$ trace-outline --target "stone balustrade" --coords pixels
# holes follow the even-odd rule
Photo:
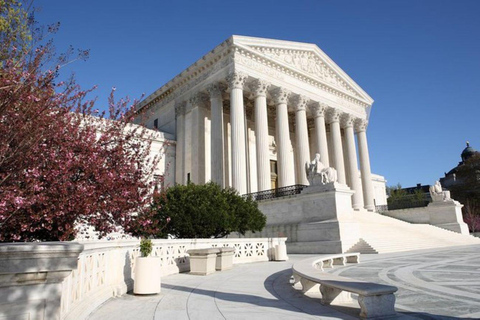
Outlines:
[[[117,240],[111,241],[68,242],[24,244],[0,244],[0,314],[0,318],[13,319],[19,318],[40,319],[83,319],[104,302],[112,297],[121,295],[132,289],[135,270],[135,259],[139,254],[139,240]],[[189,271],[190,265],[187,250],[203,248],[229,247],[234,248],[233,264],[274,260],[276,245],[284,245],[286,238],[258,238],[244,239],[230,238],[228,239],[169,239],[153,240],[153,256],[161,257],[161,272],[162,276]]]

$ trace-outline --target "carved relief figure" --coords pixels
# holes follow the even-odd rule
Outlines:
[[[306,162],[306,169],[307,177],[310,183],[310,185],[314,185],[325,184],[337,181],[337,173],[335,169],[330,167],[325,167],[323,163],[321,162],[319,153],[316,153],[315,157],[310,163]]]
[[[429,190],[431,197],[434,202],[437,201],[444,201],[451,200],[449,191],[443,191],[442,187],[439,181],[437,180],[434,185],[430,186]]]

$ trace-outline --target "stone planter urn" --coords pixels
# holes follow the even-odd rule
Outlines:
[[[134,280],[134,294],[157,294],[161,292],[161,261],[160,257],[150,257],[153,247],[151,239],[142,239],[140,243],[140,251],[141,255],[135,259]]]
[[[278,261],[286,261],[288,260],[287,249],[285,243],[283,243],[275,246],[275,260]]]
[[[134,294],[157,294],[161,292],[161,261],[160,257],[137,257],[135,261],[134,288]]]

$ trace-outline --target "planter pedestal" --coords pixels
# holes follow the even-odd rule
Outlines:
[[[217,248],[205,248],[203,249],[191,249],[186,252],[190,255],[190,273],[200,275],[207,275],[215,272],[217,255],[221,250]]]
[[[134,294],[156,294],[161,292],[161,261],[159,257],[137,257],[135,261],[134,288]]]
[[[225,247],[221,247],[219,253],[217,253],[216,264],[216,270],[218,271],[222,271],[231,269],[233,266],[233,257],[235,252],[235,248]]]

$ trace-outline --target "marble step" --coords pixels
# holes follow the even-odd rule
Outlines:
[[[459,234],[452,231],[429,225],[421,224],[413,224],[403,221],[373,213],[367,212],[361,212],[355,215],[358,222],[362,237],[359,241],[352,246],[347,252],[351,252],[355,251],[365,253],[372,253],[376,252],[381,253],[406,251],[413,250],[445,247],[458,245],[479,244],[480,239],[472,236]]]

